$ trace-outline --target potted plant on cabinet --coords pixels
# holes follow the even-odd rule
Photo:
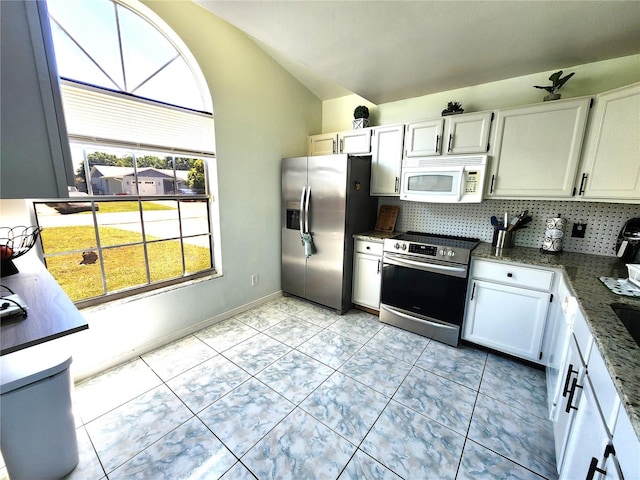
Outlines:
[[[544,101],[548,101],[560,99],[561,94],[556,92],[574,75],[575,72],[569,74],[561,78],[563,71],[559,71],[552,74],[549,78],[553,84],[550,86],[533,86],[536,88],[545,90],[549,93],[543,99]]]
[[[459,114],[465,113],[461,103],[456,101],[450,101],[452,102],[448,102],[447,107],[446,109],[442,111],[442,116],[445,116]]]
[[[369,110],[367,106],[360,105],[355,108],[354,113],[353,128],[356,129],[361,128],[365,128],[369,126]]]

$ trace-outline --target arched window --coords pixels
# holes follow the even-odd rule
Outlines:
[[[36,218],[43,229],[41,235],[45,260],[50,271],[74,301],[86,305],[180,282],[193,277],[215,273],[212,251],[211,199],[210,176],[215,174],[215,145],[212,101],[202,72],[186,46],[161,19],[135,0],[47,0],[57,67],[61,82],[62,101],[75,171],[75,187],[71,189],[69,201],[35,203]]]
[[[47,0],[60,77],[189,109],[212,113],[211,99],[199,67],[182,41],[153,13],[139,5],[134,11],[132,3],[108,0]]]

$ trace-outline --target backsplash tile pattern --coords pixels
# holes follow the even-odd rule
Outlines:
[[[628,219],[640,216],[640,205],[591,202],[561,201],[503,200],[486,200],[478,204],[432,204],[416,202],[401,201],[397,198],[385,197],[379,199],[379,205],[395,205],[401,207],[396,225],[396,231],[406,231],[410,230],[451,235],[474,237],[490,243],[494,232],[489,220],[493,214],[502,219],[506,210],[510,218],[523,210],[527,209],[532,220],[528,227],[517,231],[515,242],[517,246],[537,248],[541,247],[546,225],[546,219],[560,214],[567,222],[563,244],[564,251],[610,256],[614,256],[615,241],[620,230]],[[574,222],[587,223],[585,238],[571,238],[571,232]]]

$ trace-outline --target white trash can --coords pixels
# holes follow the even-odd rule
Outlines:
[[[78,462],[78,448],[71,396],[72,383],[69,369],[72,359],[69,355],[51,354],[44,355],[38,350],[29,353],[30,348],[0,357],[0,448],[11,480],[59,480],[75,468]]]

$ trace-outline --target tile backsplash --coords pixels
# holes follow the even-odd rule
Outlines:
[[[489,219],[493,215],[503,219],[505,211],[511,217],[526,209],[533,219],[528,227],[517,231],[515,241],[516,246],[539,248],[542,244],[547,218],[559,216],[568,219],[562,249],[567,251],[610,256],[615,256],[615,242],[621,228],[629,218],[640,217],[640,205],[568,201],[492,200],[486,200],[478,204],[434,204],[404,201],[391,197],[379,198],[379,205],[395,205],[401,207],[396,225],[396,231],[415,231],[473,237],[489,243],[492,239],[493,229]],[[584,238],[571,238],[571,232],[575,222],[587,223]]]

